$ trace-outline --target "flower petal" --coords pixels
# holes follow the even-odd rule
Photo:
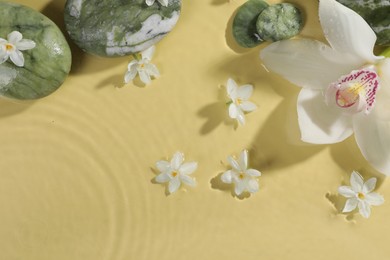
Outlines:
[[[241,99],[242,100],[248,100],[252,94],[253,92],[253,86],[248,84],[246,85],[240,86],[237,90],[237,98]]]
[[[373,49],[377,38],[374,32],[364,19],[358,14],[352,10],[334,0],[320,0],[319,13],[320,20],[325,36],[332,48],[341,53],[347,53],[351,54],[351,57],[356,57],[356,61],[362,64],[375,62],[376,58],[373,54]]]
[[[124,80],[126,84],[130,82],[130,81],[134,79],[137,74],[138,71],[137,71],[135,67],[133,67],[133,68],[126,72],[124,79]]]
[[[10,53],[10,58],[13,63],[17,66],[19,67],[23,67],[24,65],[24,58],[22,52],[18,51],[20,50],[15,50]]]
[[[168,0],[159,0],[160,4],[163,6],[167,7],[168,5]]]
[[[169,162],[164,160],[159,160],[161,161],[157,161],[156,164],[156,168],[161,172],[165,172],[169,170],[170,168],[170,164]]]
[[[362,192],[363,190],[363,179],[361,175],[358,172],[354,171],[353,171],[350,178],[350,183],[352,187],[351,188],[356,192]]]
[[[347,186],[340,186],[338,189],[338,193],[347,198],[349,198],[356,197],[356,193],[351,187]]]
[[[171,163],[171,166],[172,170],[176,170],[175,171],[179,170],[180,167],[184,160],[184,154],[181,152],[176,152],[173,156],[170,163]]]
[[[249,169],[245,171],[246,174],[253,177],[257,177],[261,176],[261,172],[255,169]]]
[[[239,105],[242,110],[246,112],[251,112],[257,109],[257,106],[253,103],[249,101],[244,101]]]
[[[241,170],[243,171],[247,169],[248,165],[248,152],[247,150],[243,150],[240,154],[239,160],[238,162]]]
[[[229,117],[233,119],[236,119],[238,114],[238,109],[239,109],[236,104],[232,103],[229,106]]]
[[[240,195],[246,190],[247,186],[247,181],[245,180],[243,181],[239,181],[235,183],[235,193],[238,197]]]
[[[146,4],[149,6],[153,5],[155,1],[156,0],[146,0]]]
[[[146,64],[145,68],[148,74],[154,77],[159,77],[160,75],[158,68],[153,64],[149,63],[147,64]]]
[[[180,178],[183,183],[189,186],[194,187],[196,186],[196,184],[195,180],[187,175],[180,175]]]
[[[353,211],[357,206],[358,204],[358,199],[354,198],[352,198],[347,200],[344,208],[342,212],[344,213]]]
[[[368,115],[358,115],[354,117],[353,125],[355,136],[356,141],[363,155],[370,164],[376,169],[382,173],[386,175],[390,175],[390,121],[378,120],[375,114],[378,111],[374,110]]]
[[[173,193],[177,191],[181,184],[181,183],[178,177],[171,179],[171,181],[169,183],[168,187],[169,193]]]
[[[138,70],[139,75],[142,82],[147,85],[148,84],[150,84],[151,80],[150,75],[144,70]]]
[[[247,186],[247,190],[251,193],[254,193],[258,191],[259,189],[259,185],[258,181],[254,179],[250,179],[248,182]]]
[[[301,133],[302,141],[317,144],[329,144],[343,141],[353,133],[352,126],[352,120],[350,116],[342,115],[340,111],[327,106],[322,95],[321,91],[310,89],[302,89],[298,97],[298,120]]]
[[[16,43],[15,44],[16,48],[22,51],[24,50],[28,50],[32,49],[36,47],[36,43],[34,41],[26,39],[24,39]]]
[[[377,65],[378,69],[378,74],[380,78],[380,88],[377,95],[376,96],[376,100],[374,108],[376,112],[375,115],[378,119],[382,120],[386,120],[389,121],[390,119],[390,102],[388,102],[390,99],[390,58],[386,58],[381,62]]]
[[[371,178],[364,183],[363,188],[362,190],[364,194],[366,194],[372,192],[375,188],[377,180],[374,176],[373,178]]]
[[[237,96],[237,91],[238,87],[236,83],[233,79],[229,78],[226,85],[227,91],[227,93],[229,97],[230,98],[234,101],[236,100]]]
[[[169,175],[166,173],[162,173],[155,177],[156,182],[160,183],[164,183],[169,181],[171,179]]]
[[[14,31],[9,34],[8,34],[7,38],[10,43],[15,45],[15,44],[21,40],[22,40],[23,37],[21,33],[17,31]]]
[[[227,170],[229,171],[224,172],[221,177],[221,181],[225,183],[232,183],[233,175],[234,177],[234,172],[231,170]]]
[[[0,64],[1,64],[7,61],[9,57],[9,54],[6,52],[0,52]]]
[[[197,169],[198,165],[198,163],[196,162],[188,162],[190,163],[185,163],[181,165],[179,169],[179,173],[185,175],[191,174]]]
[[[238,113],[236,118],[240,125],[244,125],[245,123],[245,116],[242,110],[240,109],[238,109]]]
[[[365,201],[359,201],[358,205],[359,209],[359,213],[365,218],[369,218],[369,217],[371,213],[371,209],[369,204]]]
[[[366,194],[365,199],[366,202],[371,205],[378,206],[383,204],[384,203],[384,199],[382,195],[378,194],[379,193],[371,192],[373,193]]]
[[[142,59],[148,59],[146,60],[151,61],[155,52],[156,49],[154,45],[145,50],[141,53]]]
[[[128,67],[128,71],[130,71],[134,69],[135,68],[137,67],[133,65],[139,64],[138,63],[138,61],[137,60],[133,60],[129,62]]]
[[[346,74],[359,67],[345,59],[342,54],[337,53],[328,46],[318,41],[306,39],[296,39],[294,40],[289,40],[272,43],[261,51],[260,56],[265,66],[270,70],[279,74],[294,84],[306,88],[323,89],[336,80],[342,75]]]
[[[227,159],[228,163],[232,166],[232,168],[238,172],[242,171],[241,170],[239,163],[231,156],[228,156]]]

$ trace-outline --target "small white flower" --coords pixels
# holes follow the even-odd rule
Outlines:
[[[245,191],[252,193],[256,193],[259,189],[259,184],[256,178],[262,175],[258,170],[252,169],[248,169],[248,150],[243,150],[240,155],[240,157],[238,161],[231,156],[230,155],[227,159],[232,168],[232,169],[227,171],[222,174],[221,178],[222,182],[230,184],[230,183],[234,183],[235,187],[235,194],[238,196]]]
[[[176,152],[170,162],[163,160],[157,162],[156,167],[161,173],[155,178],[156,182],[160,183],[164,183],[169,182],[168,189],[169,193],[173,193],[178,190],[182,183],[192,187],[196,186],[196,181],[188,175],[192,174],[196,170],[198,166],[197,162],[193,162],[183,163],[184,159],[184,154],[181,152]]]
[[[248,84],[238,87],[236,82],[233,79],[229,78],[227,82],[227,95],[231,100],[229,103],[229,114],[230,118],[235,119],[242,125],[246,124],[245,123],[245,119],[244,112],[251,112],[257,109],[256,105],[248,100],[252,94],[253,90],[253,86]]]
[[[155,51],[155,46],[153,46],[140,53],[142,54],[140,59],[132,60],[128,65],[128,70],[124,77],[125,83],[129,83],[130,81],[134,79],[138,72],[140,78],[143,83],[148,84],[151,82],[151,77],[157,77],[160,75],[159,71],[155,65],[151,63],[150,63],[152,58]]]
[[[10,58],[15,65],[19,67],[24,67],[24,57],[21,51],[32,49],[37,45],[33,40],[24,39],[21,33],[17,31],[14,31],[7,35],[7,40],[0,38],[0,64],[4,63]]]
[[[357,206],[359,209],[359,213],[365,218],[369,218],[371,211],[371,205],[377,206],[384,203],[384,198],[380,195],[378,193],[372,192],[375,188],[376,184],[376,178],[370,178],[368,181],[364,182],[363,179],[359,173],[355,171],[351,173],[350,182],[351,186],[341,186],[337,189],[340,194],[348,199],[344,208],[342,212],[352,212]]]
[[[168,0],[157,0],[161,5],[167,7],[168,5]],[[156,0],[146,0],[146,4],[149,6],[153,5],[155,1]]]

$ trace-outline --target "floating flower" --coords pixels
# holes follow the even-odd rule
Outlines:
[[[196,186],[195,180],[189,176],[197,169],[198,164],[195,162],[183,163],[184,159],[184,154],[180,152],[176,152],[170,162],[163,160],[157,162],[156,167],[161,173],[155,178],[156,182],[160,183],[164,183],[169,182],[168,189],[169,193],[173,193],[178,190],[182,183],[193,187]]]
[[[0,38],[0,64],[4,63],[10,58],[15,65],[19,67],[24,67],[24,57],[22,51],[29,50],[35,48],[36,44],[33,40],[24,39],[21,33],[17,31],[14,31],[7,35],[7,40]]]
[[[248,150],[243,150],[240,154],[238,161],[231,156],[230,155],[227,159],[232,168],[232,169],[227,171],[222,174],[221,178],[222,182],[230,184],[234,182],[235,188],[235,194],[238,196],[242,194],[243,192],[247,191],[251,193],[256,193],[259,189],[259,184],[257,178],[262,175],[258,170],[252,169],[248,169]]]
[[[252,94],[253,90],[253,86],[248,84],[238,87],[237,83],[233,79],[229,78],[227,82],[227,95],[232,100],[228,103],[229,105],[229,114],[230,118],[235,119],[242,125],[246,124],[245,123],[245,117],[244,112],[251,112],[256,110],[257,106],[253,103],[248,100]]]
[[[138,72],[140,78],[143,83],[148,84],[151,82],[151,77],[157,77],[160,75],[159,71],[155,65],[151,63],[150,63],[152,58],[155,51],[155,46],[152,46],[144,51],[139,55],[135,55],[136,59],[131,61],[128,65],[128,70],[124,77],[125,83],[129,83],[130,81],[134,79]]]
[[[377,37],[368,24],[358,14],[344,6],[334,0],[320,0],[319,13],[321,25],[329,45],[314,40],[304,39],[294,39],[273,43],[261,51],[261,59],[268,68],[280,74],[293,83],[302,87],[297,104],[299,126],[301,131],[302,141],[318,144],[329,144],[343,141],[354,133],[358,145],[363,155],[373,167],[386,175],[390,175],[390,58],[378,57],[373,54],[373,50]]]
[[[340,194],[348,199],[344,208],[342,212],[351,212],[357,207],[359,208],[359,212],[363,217],[368,218],[371,213],[371,206],[376,206],[380,205],[384,203],[384,198],[380,195],[378,193],[372,192],[375,188],[376,184],[376,178],[371,178],[364,183],[363,179],[359,173],[354,171],[351,175],[350,180],[351,186],[343,186],[339,187],[338,191]]]
[[[168,0],[157,0],[161,5],[167,7],[168,5]],[[155,1],[156,0],[146,0],[146,4],[149,6],[153,5]]]

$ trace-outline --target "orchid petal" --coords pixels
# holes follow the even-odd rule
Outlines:
[[[251,112],[257,109],[257,106],[253,103],[249,101],[244,101],[239,105],[242,110],[246,112]]]
[[[181,152],[176,152],[173,156],[173,158],[172,158],[170,163],[171,165],[172,170],[176,171],[179,170],[180,167],[184,160],[184,154]]]
[[[358,205],[359,209],[359,213],[365,218],[369,218],[369,217],[371,213],[371,209],[369,204],[365,201],[359,201]]]
[[[334,51],[327,45],[318,41],[306,39],[295,39],[277,42],[271,44],[262,50],[260,56],[265,66],[269,69],[281,75],[286,79],[294,84],[305,88],[322,89],[326,88],[329,84],[338,79],[342,75],[346,74],[356,68],[355,64],[352,64],[342,57],[343,55]]]
[[[142,59],[148,59],[146,60],[151,61],[155,52],[155,48],[156,50],[155,46],[153,46],[149,47],[149,48],[145,50],[141,53]]]
[[[375,115],[378,119],[382,120],[386,120],[389,121],[390,119],[390,101],[389,103],[390,97],[390,59],[388,58],[382,61],[382,62],[378,64],[378,72],[380,79],[380,88],[378,92],[378,95],[376,95],[376,101],[374,107],[376,112]]]
[[[382,173],[386,175],[390,175],[390,121],[385,121],[379,120],[372,114],[378,112],[374,110],[368,115],[358,115],[354,117],[353,125],[355,136],[356,141],[363,155],[370,164],[376,169]]]
[[[9,34],[8,34],[7,38],[10,43],[14,45],[21,40],[22,40],[23,37],[21,33],[17,31],[14,31]]]
[[[355,61],[361,65],[374,62],[377,58],[373,54],[373,49],[377,38],[374,32],[364,19],[358,14],[352,10],[334,0],[320,0],[319,13],[320,20],[325,36],[332,47],[334,49],[340,53],[347,53],[351,54],[351,57],[355,57]]]
[[[169,181],[171,179],[169,175],[166,173],[162,173],[155,177],[156,182],[160,183],[164,183]]]
[[[377,193],[373,192],[365,195],[365,200],[369,205],[378,206],[383,204],[384,203],[384,199],[382,195],[381,195]]]
[[[354,198],[352,198],[347,200],[344,208],[342,211],[344,213],[353,211],[357,206],[358,204],[358,199]]]
[[[233,175],[234,177],[234,172],[231,170],[227,170],[229,171],[224,172],[221,177],[222,182],[230,184],[228,183],[232,183]]]
[[[181,185],[181,183],[179,179],[180,178],[173,178],[169,183],[168,187],[169,193],[173,193],[178,190],[178,189]]]
[[[190,163],[185,163],[180,166],[179,171],[180,174],[188,175],[193,173],[197,168],[198,167],[198,163],[196,162],[188,162]]]
[[[356,192],[348,186],[340,186],[338,189],[338,193],[347,198],[351,198],[356,196]]]
[[[242,100],[248,100],[252,94],[253,92],[253,86],[248,84],[246,85],[240,86],[237,90],[237,98],[241,99]]]
[[[19,67],[23,67],[24,65],[24,58],[22,52],[18,51],[20,50],[15,50],[10,53],[10,58],[13,63],[17,66]]]
[[[372,192],[375,188],[377,180],[376,178],[370,178],[370,179],[366,181],[363,185],[363,189],[362,190],[364,194],[366,194]]]
[[[358,172],[354,171],[353,171],[350,178],[350,183],[352,187],[352,189],[356,192],[362,192],[363,188],[363,179],[361,175]]]
[[[340,142],[347,138],[353,133],[352,128],[352,121],[350,117],[342,114],[338,110],[328,107],[325,103],[321,91],[309,89],[302,89],[298,97],[298,116],[299,126],[301,131],[302,141],[317,144],[328,144]]]

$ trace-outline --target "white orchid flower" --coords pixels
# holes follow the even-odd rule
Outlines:
[[[328,144],[340,142],[354,134],[358,145],[363,155],[373,167],[386,175],[390,175],[390,58],[378,57],[373,54],[373,50],[377,36],[361,16],[334,0],[320,0],[319,11],[321,25],[329,45],[315,40],[303,39],[293,39],[274,43],[262,50],[260,56],[267,68],[280,74],[292,83],[302,87],[297,103],[298,109],[298,119],[303,141],[318,144]]]
[[[24,67],[24,57],[22,51],[29,50],[35,48],[36,44],[33,40],[24,39],[21,33],[17,31],[14,31],[7,35],[7,40],[0,38],[0,64],[4,63],[10,58],[15,65],[19,67]]]
[[[359,212],[363,217],[368,218],[371,213],[371,205],[378,206],[384,203],[384,198],[379,194],[375,192],[371,192],[375,189],[377,178],[371,178],[365,182],[359,173],[354,171],[351,175],[350,180],[351,186],[340,186],[337,191],[342,195],[348,199],[344,208],[342,212],[351,212],[357,207],[359,208]]]
[[[168,0],[157,0],[161,5],[167,7],[168,5]],[[155,1],[156,0],[146,0],[146,4],[149,6],[153,5]]]
[[[253,92],[253,86],[248,84],[238,87],[237,83],[233,79],[229,78],[227,82],[227,94],[230,100],[229,105],[229,117],[238,121],[241,125],[245,125],[245,117],[244,112],[251,112],[257,109],[257,107],[253,102],[248,101]]]
[[[150,63],[154,54],[155,50],[155,46],[152,46],[144,51],[139,55],[134,55],[137,57],[142,56],[138,59],[132,60],[128,65],[128,70],[124,77],[125,83],[128,83],[135,78],[138,73],[140,78],[143,83],[148,84],[151,82],[151,77],[157,77],[160,75],[159,71],[155,65],[151,63]]]
[[[173,193],[179,189],[182,183],[192,187],[196,186],[195,180],[189,176],[196,170],[198,166],[197,162],[192,162],[184,163],[184,154],[181,152],[176,152],[170,162],[163,160],[157,162],[156,167],[161,173],[155,178],[156,182],[160,183],[164,183],[168,182],[169,183],[168,187],[169,193]]]
[[[222,182],[230,184],[233,183],[235,186],[235,194],[238,196],[242,194],[243,192],[247,191],[251,193],[256,193],[259,189],[259,184],[257,178],[261,176],[261,174],[258,170],[254,169],[248,169],[248,151],[244,149],[240,154],[239,160],[235,160],[231,155],[227,159],[232,168],[232,169],[227,171],[222,174],[221,178]]]

